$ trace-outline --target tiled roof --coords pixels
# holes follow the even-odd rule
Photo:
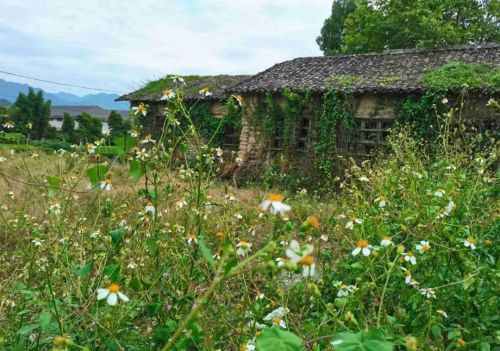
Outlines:
[[[500,44],[486,44],[484,45],[470,45],[446,48],[426,49],[393,50],[381,53],[346,55],[311,57],[298,58],[277,64],[233,87],[232,91],[237,93],[256,92],[281,92],[286,89],[297,90],[307,89],[313,92],[320,92],[324,91],[333,84],[347,84],[353,92],[397,92],[420,91],[427,89],[420,81],[424,74],[431,69],[453,62],[500,64]]]

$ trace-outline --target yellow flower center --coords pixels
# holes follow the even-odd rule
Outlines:
[[[111,185],[112,184],[112,180],[109,178],[108,177],[105,181],[106,184]]]
[[[188,235],[188,238],[192,240],[196,240],[196,235],[191,233],[191,234]]]
[[[216,237],[219,238],[223,238],[224,237],[224,233],[221,231],[220,231],[216,233]]]
[[[472,238],[468,238],[467,241],[469,244],[474,244],[475,242],[476,241]]]
[[[411,272],[408,270],[407,270],[404,272],[405,276],[411,276]]]
[[[58,336],[54,338],[54,343],[53,341],[54,346],[65,346],[66,344],[66,338],[62,336]]]
[[[307,220],[308,220],[308,222],[313,228],[318,229],[319,229],[319,222],[316,216],[312,215],[313,216],[309,216]]]
[[[301,265],[309,266],[313,264],[314,260],[315,259],[311,256],[309,255],[302,258],[298,261],[298,264]]]
[[[415,255],[410,251],[407,253],[407,256],[412,257]]]
[[[275,325],[280,325],[280,324],[282,320],[280,317],[275,317],[273,320]]]
[[[356,221],[356,217],[355,216],[351,216],[349,219],[350,222],[355,222]]]
[[[388,241],[392,241],[391,237],[385,236],[384,235],[383,240]]]
[[[487,239],[483,242],[487,245],[492,245],[492,240]]]
[[[430,246],[428,245],[423,245],[422,248],[423,251],[426,252],[430,250]]]
[[[269,194],[267,198],[270,201],[282,202],[284,200],[284,196],[279,194]]]
[[[172,91],[169,89],[167,89],[163,91],[163,95],[170,95]]]
[[[108,290],[111,293],[116,293],[120,291],[120,286],[118,284],[114,283],[113,283],[109,285]]]
[[[367,248],[369,245],[367,241],[362,239],[363,240],[359,240],[357,244],[358,247],[361,248]]]
[[[141,103],[138,107],[139,112],[140,111],[143,111],[145,108],[146,107],[142,104]]]

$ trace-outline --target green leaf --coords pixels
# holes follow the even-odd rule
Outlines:
[[[159,247],[156,239],[152,238],[146,241],[146,245],[153,256],[157,254],[158,250],[158,246]]]
[[[225,269],[224,270],[224,274],[227,275],[230,273],[233,268],[237,266],[238,262],[239,261],[235,258],[231,259],[226,265]]]
[[[121,267],[117,264],[112,264],[107,266],[103,269],[103,271],[104,275],[108,277],[111,281],[115,282],[118,281],[119,276]]]
[[[108,172],[108,168],[104,166],[100,165],[87,169],[87,174],[91,183],[92,187],[97,188],[100,186],[100,181],[104,180],[106,175]]]
[[[130,162],[130,176],[133,180],[137,182],[138,181],[144,176],[145,172],[144,166],[136,159],[132,159]]]
[[[112,240],[112,242],[114,245],[118,245],[122,243],[123,243],[123,235],[126,231],[126,230],[122,228],[120,229],[116,229],[111,231],[109,234]]]
[[[51,315],[50,311],[45,311],[41,313],[39,317],[39,322],[41,329],[45,332],[49,332],[51,328]]]
[[[73,274],[77,276],[82,277],[88,276],[91,272],[93,267],[93,263],[94,262],[90,261],[85,264],[86,265],[80,266],[74,270]]]
[[[129,151],[132,147],[136,146],[137,142],[137,139],[128,135],[124,137],[116,137],[113,139],[113,143],[125,153]]]
[[[50,186],[48,190],[48,193],[49,197],[53,197],[59,192],[59,188],[57,188],[61,185],[61,181],[58,177],[52,176],[47,176],[47,181]]]
[[[485,342],[481,342],[479,346],[480,351],[490,351],[491,347],[489,343]]]
[[[122,148],[115,146],[100,146],[96,148],[96,153],[102,155],[109,157],[111,157],[120,156],[120,157],[124,156],[124,152]]]
[[[355,333],[349,332],[344,332],[338,333],[335,339],[332,343],[336,351],[392,351],[394,347],[391,342],[387,341],[383,331],[379,329],[372,329],[366,333],[364,332]]]
[[[262,335],[257,338],[257,349],[260,351],[296,351],[305,350],[302,344],[302,340],[298,336],[291,332],[280,329],[281,328],[273,327],[275,328],[270,328],[263,331]]]
[[[214,261],[212,257],[213,254],[212,253],[208,247],[206,245],[205,241],[205,237],[202,235],[201,235],[198,240],[198,244],[200,249],[208,264],[211,269],[213,269],[214,265]]]
[[[140,280],[136,277],[134,277],[136,276],[132,277],[130,281],[128,286],[133,290],[136,291],[136,292],[141,290],[141,284]]]
[[[154,302],[156,303],[151,303],[146,305],[146,310],[150,316],[153,316],[159,312],[160,312],[163,306],[163,304],[159,302]]]
[[[40,326],[37,324],[30,324],[22,326],[18,331],[18,334],[23,335],[23,336],[31,334],[34,330],[38,328]]]
[[[441,329],[439,325],[435,324],[431,327],[431,332],[434,337],[437,337],[441,335]]]

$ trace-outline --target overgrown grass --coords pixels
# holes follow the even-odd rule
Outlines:
[[[497,64],[475,63],[467,63],[453,62],[431,70],[423,76],[422,83],[428,86],[439,89],[454,89],[458,90],[462,89],[464,85],[471,89],[477,88],[480,89],[489,89],[496,92],[500,91],[500,66]]]
[[[471,153],[473,140],[440,143],[431,158],[404,130],[393,134],[388,152],[370,162],[349,165],[338,193],[325,198],[311,196],[312,189],[270,197],[285,216],[275,215],[258,207],[267,194],[257,188],[235,189],[201,171],[221,161],[202,146],[194,164],[188,161],[179,167],[165,167],[165,149],[153,146],[145,157],[133,150],[127,153],[135,160],[128,164],[99,157],[96,153],[39,155],[33,158],[0,150],[0,155],[7,159],[0,163],[0,270],[0,348],[7,350],[169,350],[251,350],[254,345],[258,351],[285,350],[416,350],[489,349],[498,345],[498,295],[497,277],[499,218],[498,181],[498,143],[491,149]],[[89,171],[98,164],[113,171],[105,176],[113,181],[110,192],[100,187],[107,184],[102,177],[94,189],[89,188]],[[97,298],[99,289],[119,290],[131,300],[113,305]],[[277,202],[282,201],[291,206],[291,212]]]

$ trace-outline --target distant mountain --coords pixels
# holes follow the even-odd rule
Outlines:
[[[81,97],[79,96],[64,92],[56,93],[48,93],[39,88],[32,88],[37,91],[42,90],[45,100],[51,100],[53,106],[98,106],[104,109],[111,110],[128,110],[130,105],[126,102],[119,102],[113,101],[120,95],[114,94],[108,94],[104,93],[90,94]],[[28,93],[30,85],[11,82],[0,79],[0,100],[6,100],[12,103],[17,99],[19,93]]]
[[[0,106],[7,106],[11,104],[10,101],[4,99],[0,99]]]

